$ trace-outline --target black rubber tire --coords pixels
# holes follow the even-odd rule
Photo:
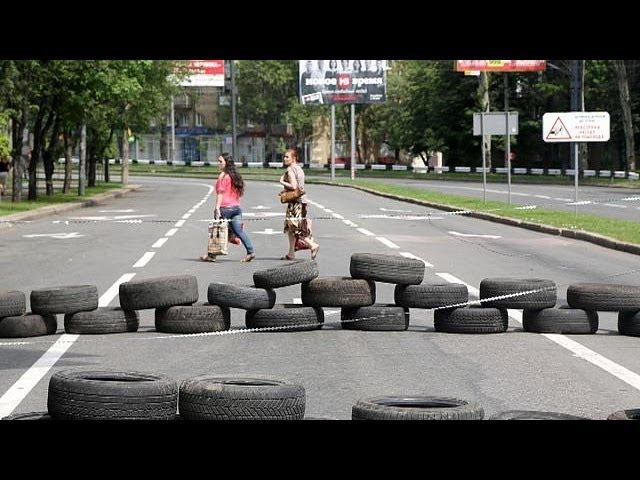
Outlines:
[[[66,333],[73,334],[105,334],[135,332],[138,330],[139,322],[139,316],[135,310],[127,311],[117,307],[102,307],[90,312],[78,312],[74,314],[68,314],[64,316],[64,328]]]
[[[65,370],[55,373],[51,378],[48,389],[48,412],[54,419],[77,420],[173,420],[177,414],[178,384],[167,376],[138,372],[82,371]]]
[[[447,283],[441,284],[400,285],[396,286],[394,292],[394,300],[397,305],[412,308],[419,308],[430,309],[465,303],[468,302],[468,289],[466,285]]]
[[[607,420],[640,420],[640,409],[628,409],[614,412],[607,417]]]
[[[573,334],[595,334],[599,327],[599,317],[597,311],[588,311],[579,309],[563,308],[548,308],[540,310],[524,309],[522,320],[523,330],[527,332],[544,333]]]
[[[242,309],[246,310],[269,309],[274,306],[276,299],[276,292],[272,289],[257,288],[250,286],[212,282],[208,286],[207,296],[209,304]]]
[[[246,328],[261,328],[291,326],[291,328],[276,330],[273,332],[289,332],[317,330],[321,329],[324,318],[324,312],[321,308],[302,306],[298,304],[276,304],[273,309],[264,309],[247,311],[245,317]]]
[[[372,331],[407,331],[409,324],[409,308],[403,307],[392,304],[376,304],[371,306],[351,308],[342,308],[341,313],[342,329],[349,330]],[[350,321],[348,320],[364,319],[356,321]]]
[[[53,421],[52,417],[46,412],[32,412],[19,414],[15,414],[2,418],[3,421],[16,421],[21,420],[38,421]]]
[[[477,308],[463,308],[435,310],[434,315],[434,326],[436,331],[450,333],[468,333],[473,334],[504,333],[508,328],[508,313],[506,309],[490,308]]]
[[[618,317],[618,330],[621,335],[634,336],[640,336],[640,310],[635,312],[619,312]]]
[[[266,289],[270,289],[299,284],[311,281],[319,275],[318,267],[316,262],[312,260],[300,260],[268,269],[254,272],[253,277],[255,287]]]
[[[350,264],[350,273],[351,277],[376,281],[387,283],[409,285],[417,285],[423,282],[425,270],[425,263],[419,260],[392,255],[365,253],[355,253],[351,255]]]
[[[480,299],[489,298],[544,288],[550,288],[553,290],[546,290],[535,293],[517,296],[504,299],[485,302],[481,306],[491,308],[520,309],[538,309],[551,308],[555,306],[557,299],[557,288],[554,281],[545,279],[511,278],[486,278],[481,281],[480,286]]]
[[[306,400],[304,387],[270,379],[238,378],[225,378],[209,376],[201,376],[185,380],[180,386],[179,393],[179,407],[181,417],[185,420],[303,420]]]
[[[0,318],[12,316],[19,316],[26,313],[26,295],[20,291],[4,291],[0,293]]]
[[[589,418],[554,412],[540,411],[511,410],[495,414],[488,419],[491,420],[590,420]]]
[[[30,297],[31,308],[32,312],[42,315],[45,314],[66,314],[94,310],[98,308],[98,291],[96,286],[92,285],[81,285],[79,286],[66,286],[35,290],[31,292]]]
[[[221,307],[217,305],[208,305],[176,306],[155,310],[155,327],[158,332],[186,334],[214,332],[228,330],[230,327],[230,311],[228,307]]]
[[[171,276],[134,280],[120,284],[119,289],[119,299],[121,308],[125,310],[139,310],[155,308],[162,308],[181,305],[192,304],[198,301],[198,291],[197,278],[192,275],[182,275],[180,276]]]
[[[348,277],[342,277],[332,276],[330,277],[318,277],[306,283],[303,283],[301,287],[301,299],[303,305],[315,307],[356,307],[373,305],[375,303],[376,291],[375,281],[361,279],[355,279]]]
[[[590,283],[582,283],[570,285],[567,290],[567,299],[568,303],[571,307],[585,310],[608,311],[622,312],[623,311],[640,311],[640,286]]]
[[[352,420],[482,420],[484,416],[484,410],[477,404],[450,397],[424,396],[416,396],[414,397],[381,397],[359,400],[352,408]]]
[[[18,316],[11,316],[0,319],[0,338],[23,338],[55,334],[57,330],[57,320],[56,315],[43,315],[35,314],[31,313]]]

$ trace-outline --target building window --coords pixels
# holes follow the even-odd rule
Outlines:
[[[187,127],[189,126],[188,117],[186,114],[180,114],[179,117],[179,126],[182,127]]]
[[[195,124],[196,127],[202,127],[204,124],[204,117],[200,113],[196,113],[196,117]]]

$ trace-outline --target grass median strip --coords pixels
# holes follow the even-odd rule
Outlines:
[[[73,189],[70,193],[66,194],[59,192],[51,196],[47,196],[43,193],[39,193],[37,199],[33,201],[26,200],[27,194],[26,188],[23,191],[23,200],[20,202],[12,202],[10,194],[2,197],[0,204],[0,216],[3,216],[35,209],[47,206],[87,200],[95,196],[109,191],[113,189],[123,188],[120,183],[99,183],[94,187],[86,187],[84,196],[77,196],[77,188]]]
[[[609,237],[626,242],[640,244],[640,229],[637,222],[604,217],[582,213],[577,214],[540,208],[522,210],[520,205],[510,205],[505,202],[489,201],[485,203],[481,200],[420,189],[369,181],[357,180],[336,182],[336,185],[345,186],[360,186],[383,193],[436,203],[471,211],[491,213],[497,215],[544,225],[548,225],[565,229],[581,230]]]

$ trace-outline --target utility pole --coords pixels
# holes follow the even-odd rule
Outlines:
[[[84,196],[85,194],[86,156],[86,122],[83,122],[81,127],[80,138],[79,166],[78,192],[79,196]]]

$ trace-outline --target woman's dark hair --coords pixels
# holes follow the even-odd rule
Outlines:
[[[224,172],[230,176],[232,183],[232,188],[240,195],[238,196],[242,196],[244,192],[244,182],[240,174],[236,170],[235,163],[232,156],[228,153],[223,153],[220,155],[225,161]]]

